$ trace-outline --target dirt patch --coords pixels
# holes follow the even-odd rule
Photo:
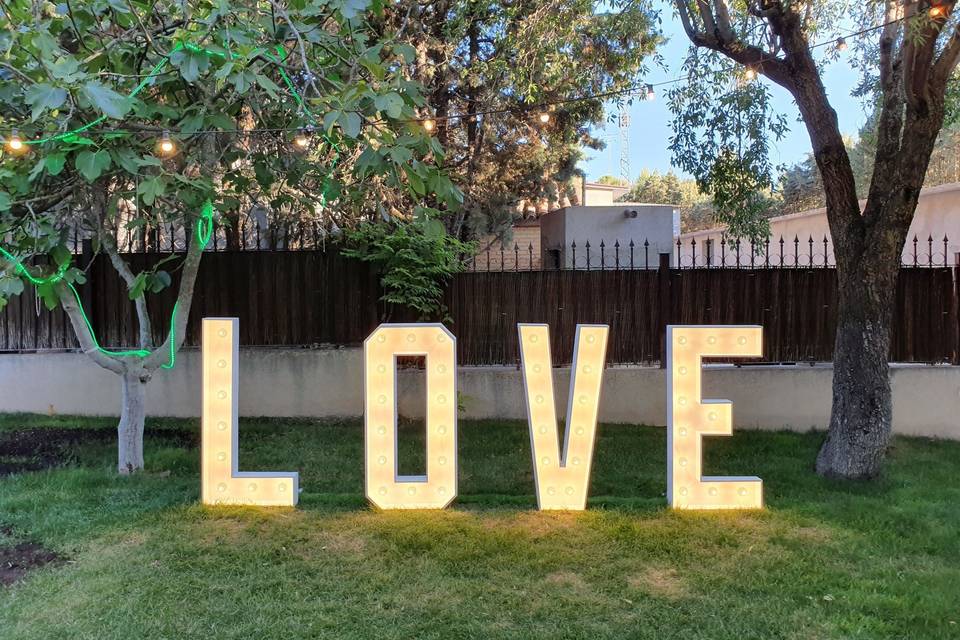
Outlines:
[[[661,567],[650,567],[641,573],[628,579],[628,583],[632,587],[646,592],[652,595],[673,600],[685,597],[688,593],[686,585],[674,569]]]
[[[549,574],[545,577],[546,582],[555,585],[570,588],[576,591],[588,591],[589,587],[585,580],[579,574],[567,571],[560,571]]]
[[[115,428],[72,429],[60,428],[34,428],[0,433],[0,476],[24,472],[41,470],[64,465],[73,459],[73,450],[83,445],[101,445],[116,442],[117,434]],[[151,439],[159,439],[169,445],[187,447],[196,446],[196,436],[193,432],[165,430],[146,434]]]
[[[55,552],[33,542],[24,542],[13,544],[12,539],[14,534],[11,526],[0,524],[0,586],[6,587],[22,579],[26,573],[34,569],[50,564],[61,564],[66,560]]]

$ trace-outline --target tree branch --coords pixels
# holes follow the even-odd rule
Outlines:
[[[91,330],[87,324],[73,291],[62,280],[53,285],[62,306],[69,319],[82,351],[92,359],[98,365],[117,374],[123,374],[125,370],[123,363],[118,359],[110,356],[100,351],[92,336]]]
[[[149,371],[154,371],[167,361],[168,355],[171,351],[171,340],[173,340],[172,351],[179,351],[184,342],[191,308],[196,280],[204,248],[198,240],[194,233],[190,233],[190,240],[186,256],[181,271],[181,277],[178,291],[176,312],[173,316],[171,329],[163,343],[143,360],[143,367]]]

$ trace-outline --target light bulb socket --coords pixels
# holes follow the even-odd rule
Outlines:
[[[646,100],[654,100],[656,96],[655,90],[652,84],[647,84],[645,92],[645,96],[644,96]]]

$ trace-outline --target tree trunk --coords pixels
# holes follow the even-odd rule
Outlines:
[[[838,268],[839,306],[833,365],[833,392],[831,417],[827,437],[817,457],[816,472],[822,476],[852,479],[872,478],[879,473],[891,435],[892,419],[892,402],[888,363],[892,317],[899,263],[899,251],[895,259],[875,246],[847,268]]]
[[[150,378],[149,373],[140,367],[124,372],[121,377],[122,383],[122,401],[120,421],[118,425],[118,472],[123,475],[128,475],[136,471],[142,470],[144,466],[143,451],[143,440],[145,416],[146,385]]]

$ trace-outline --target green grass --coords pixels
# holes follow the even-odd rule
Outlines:
[[[589,511],[573,515],[536,512],[526,428],[522,423],[462,423],[460,431],[460,498],[453,508],[440,512],[374,512],[362,498],[362,440],[359,422],[247,421],[241,424],[241,463],[243,470],[298,470],[304,491],[298,509],[206,508],[198,505],[198,453],[158,436],[163,430],[197,430],[196,421],[151,421],[147,441],[147,472],[132,478],[115,477],[110,443],[78,446],[66,467],[0,479],[0,521],[13,525],[17,537],[39,541],[70,557],[68,564],[36,570],[16,586],[0,589],[0,638],[17,638],[372,638],[617,638],[960,638],[960,443],[896,438],[885,475],[873,483],[845,484],[821,480],[810,470],[821,436],[740,431],[732,438],[709,438],[706,463],[709,473],[756,474],[764,478],[768,508],[761,512],[675,513],[665,509],[665,435],[661,428],[603,425],[598,439]],[[111,427],[109,420],[8,416],[0,418],[0,431],[41,426]],[[405,426],[400,455],[413,470],[423,454],[419,428]]]

